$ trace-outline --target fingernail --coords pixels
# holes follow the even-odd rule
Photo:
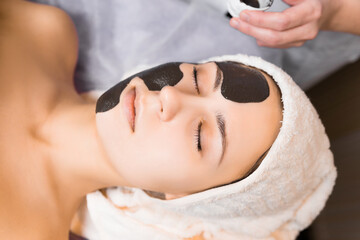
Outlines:
[[[240,18],[244,21],[249,22],[250,18],[250,15],[245,12],[243,12],[240,14]]]
[[[237,18],[232,18],[234,19],[231,19],[231,25],[234,27],[238,27],[239,25],[239,20],[235,19]]]

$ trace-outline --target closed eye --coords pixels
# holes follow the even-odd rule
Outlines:
[[[196,67],[194,65],[192,74],[193,76],[193,83],[196,90],[199,95],[200,93],[200,92],[198,84],[198,78],[197,80],[198,75]]]
[[[202,151],[201,140],[201,132],[202,122],[200,121],[196,130],[195,134],[195,138],[197,150],[198,152]]]

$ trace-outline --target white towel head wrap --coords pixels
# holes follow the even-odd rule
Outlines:
[[[287,74],[277,67],[257,57],[251,57],[244,55],[234,55],[211,58],[205,61],[235,61],[261,69],[273,78],[281,90],[283,106],[283,122],[278,136],[260,166],[248,177],[235,183],[208,190],[172,200],[162,200],[150,197],[140,189],[116,188],[107,190],[108,200],[99,192],[88,195],[87,200],[91,221],[95,223],[96,233],[102,239],[113,239],[117,238],[132,239],[154,239],[180,239],[203,233],[205,239],[270,239],[276,234],[286,239],[295,239],[298,232],[307,227],[321,211],[333,188],[336,176],[336,171],[333,161],[333,156],[329,148],[329,141],[316,111],[304,93]],[[127,208],[116,208],[114,205]]]

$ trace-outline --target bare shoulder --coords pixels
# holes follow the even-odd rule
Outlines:
[[[0,0],[0,33],[9,38],[12,37],[18,41],[12,41],[12,43],[16,42],[16,49],[24,50],[28,53],[33,55],[34,59],[42,61],[47,67],[64,68],[69,71],[73,71],[77,60],[78,48],[78,41],[75,27],[70,17],[62,10],[58,8],[46,5],[20,0]]]

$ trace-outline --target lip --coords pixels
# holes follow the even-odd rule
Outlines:
[[[126,117],[128,121],[130,127],[133,133],[135,131],[135,127],[136,111],[136,102],[137,92],[135,87],[133,87],[126,91],[125,93],[123,105],[123,109]]]

